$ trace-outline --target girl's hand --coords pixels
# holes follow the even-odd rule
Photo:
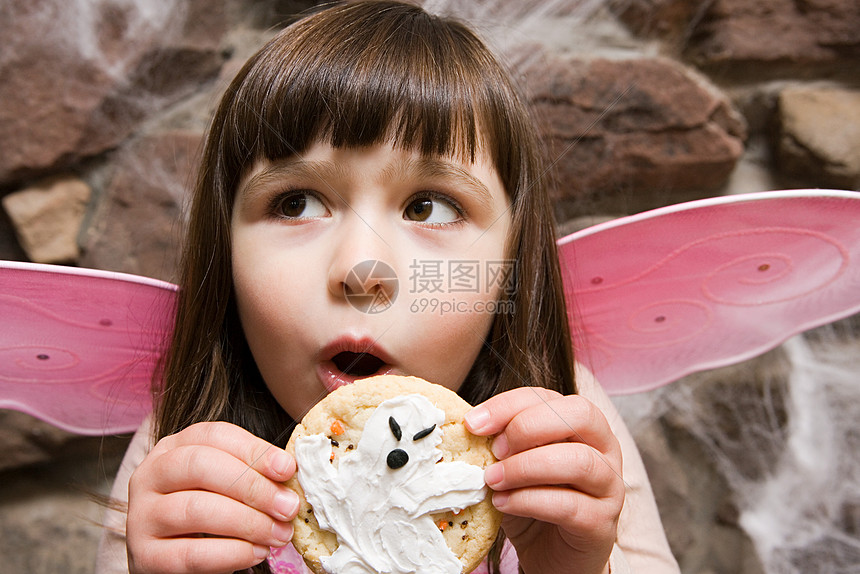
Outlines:
[[[266,559],[270,546],[283,546],[293,538],[291,520],[295,517],[299,504],[297,495],[281,483],[292,477],[297,467],[291,455],[237,426],[226,423],[211,422],[196,424],[161,440],[145,458],[130,478],[127,529],[127,544],[130,572],[230,572],[248,568]]]
[[[495,492],[493,503],[504,514],[503,529],[517,550],[520,565],[526,573],[599,573],[605,571],[614,542],[625,491],[621,475],[622,461],[620,446],[602,412],[587,399],[577,395],[567,396],[542,388],[523,387],[494,396],[466,414],[466,426],[473,434],[486,436],[496,434],[492,448],[499,462],[485,469],[485,480]]]

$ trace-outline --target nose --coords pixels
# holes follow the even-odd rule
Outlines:
[[[356,215],[345,222],[336,239],[328,275],[328,289],[332,296],[338,298],[361,297],[380,298],[391,301],[397,296],[398,280],[393,266],[392,249],[381,233],[371,222],[363,220]]]
[[[388,467],[394,470],[401,468],[407,464],[409,458],[407,453],[401,449],[395,449],[390,451],[387,457],[387,463]]]

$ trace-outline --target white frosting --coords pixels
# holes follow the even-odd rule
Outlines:
[[[446,544],[442,534],[428,514],[451,510],[456,512],[482,500],[486,493],[482,468],[459,461],[437,463],[442,453],[436,448],[442,440],[442,425],[446,415],[423,396],[415,394],[396,397],[381,403],[368,420],[356,449],[341,455],[337,469],[330,462],[332,447],[329,439],[321,433],[296,440],[298,479],[321,527],[336,534],[339,546],[332,555],[321,559],[324,569],[331,574],[419,573],[428,574],[460,574],[463,566]],[[402,448],[408,455],[408,462],[400,468],[390,469],[387,463],[389,452]],[[389,426],[391,416],[403,431],[399,441]],[[424,438],[413,440],[415,434],[436,424],[434,431]]]

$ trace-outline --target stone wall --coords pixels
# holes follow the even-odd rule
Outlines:
[[[506,57],[538,113],[554,167],[552,192],[561,231],[566,233],[600,220],[701,197],[794,187],[860,188],[860,5],[853,0],[574,0],[461,2],[438,0],[427,3],[471,21]],[[175,280],[177,244],[183,228],[183,209],[201,140],[219,94],[244,60],[292,15],[310,7],[314,1],[166,0],[93,0],[85,2],[6,0],[0,10],[0,198],[0,259],[76,265]],[[755,488],[772,459],[750,459],[747,450],[764,450],[754,436],[737,443],[753,413],[771,421],[766,447],[778,450],[791,418],[784,356],[778,350],[748,365],[695,376],[654,393],[618,400],[641,444],[674,549],[686,573],[759,573],[776,563],[742,528],[741,490]],[[106,492],[128,437],[97,439],[70,436],[18,412],[0,412],[0,572],[90,572],[98,531],[98,508],[89,495]],[[857,355],[856,324],[848,320],[825,348],[844,350],[843,357]],[[838,531],[857,540],[857,501],[843,512]]]

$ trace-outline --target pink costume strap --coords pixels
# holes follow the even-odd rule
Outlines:
[[[270,568],[274,574],[312,574],[299,554],[292,545],[292,543],[280,548],[272,548],[268,561]],[[506,540],[501,553],[500,568],[501,574],[518,574],[518,562],[516,552],[512,545]],[[471,574],[488,574],[489,570],[485,561],[476,569]]]

